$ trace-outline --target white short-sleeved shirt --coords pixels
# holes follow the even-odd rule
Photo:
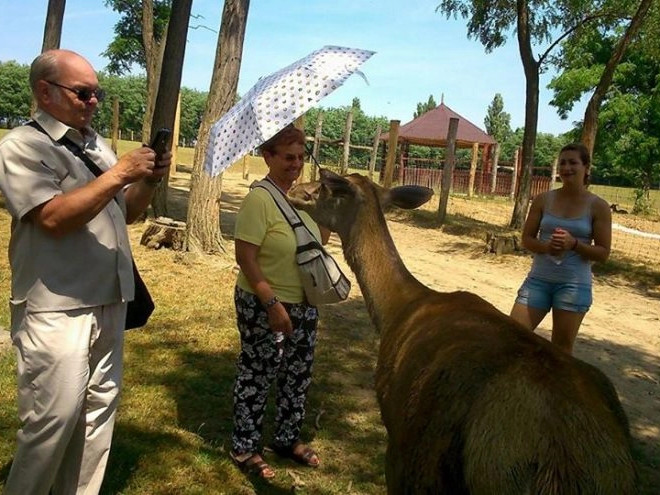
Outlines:
[[[56,239],[27,219],[27,213],[56,196],[84,186],[96,178],[83,162],[56,140],[66,136],[81,147],[100,169],[105,171],[116,163],[116,156],[100,136],[90,129],[85,136],[42,111],[36,111],[35,120],[46,130],[47,135],[29,126],[22,126],[11,131],[0,142],[0,188],[12,218],[9,258],[12,272],[11,304],[25,304],[28,311],[58,311],[102,305],[133,300],[134,294],[132,259],[125,219],[126,208],[122,191],[99,214],[79,230]]]

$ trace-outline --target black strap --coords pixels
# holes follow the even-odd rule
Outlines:
[[[99,177],[103,172],[84,151],[83,149],[69,138],[64,136],[56,141],[54,141],[62,145],[74,155],[81,160],[95,177]],[[48,135],[44,128],[37,122],[34,119],[24,124],[35,129],[44,134]],[[118,202],[118,201],[115,195],[114,200]]]
[[[64,135],[63,137],[56,141],[58,143],[67,148],[70,152],[83,161],[89,170],[97,177],[103,174],[103,172],[85,153],[80,146]],[[46,132],[40,124],[34,120],[32,120],[25,124],[36,129],[42,133],[47,134]]]

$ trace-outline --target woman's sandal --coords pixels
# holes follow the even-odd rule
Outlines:
[[[275,473],[271,467],[263,459],[259,453],[251,453],[237,454],[230,450],[230,457],[236,466],[243,472],[250,475],[254,475],[265,480],[269,480],[275,477]]]
[[[276,444],[271,444],[270,449],[281,457],[291,459],[302,465],[315,468],[320,465],[320,461],[316,452],[310,447],[298,441],[289,446],[283,447]]]

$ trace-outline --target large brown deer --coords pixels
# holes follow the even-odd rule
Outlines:
[[[307,211],[318,223],[339,234],[348,264],[355,273],[373,321],[381,336],[376,376],[376,389],[382,417],[388,433],[386,473],[388,494],[557,495],[620,495],[636,493],[636,478],[627,420],[614,388],[606,376],[596,368],[561,351],[546,340],[526,330],[479,296],[465,291],[442,293],[429,289],[413,277],[405,267],[393,243],[381,209],[390,204],[412,209],[431,199],[431,190],[414,186],[383,189],[359,174],[342,177],[323,169],[320,182],[297,185],[290,193],[292,204]]]

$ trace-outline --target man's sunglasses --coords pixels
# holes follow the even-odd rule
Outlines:
[[[65,86],[58,83],[52,81],[46,80],[47,83],[70,91],[75,94],[80,101],[86,103],[90,101],[94,95],[99,103],[105,98],[105,92],[102,88],[97,88],[93,90],[85,88],[81,89],[77,89]]]

